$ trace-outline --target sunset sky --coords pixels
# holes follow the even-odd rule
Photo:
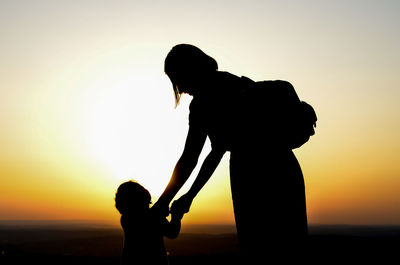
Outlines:
[[[154,203],[168,182],[174,166],[182,151],[188,126],[188,108],[191,98],[185,95],[176,110],[171,84],[163,70],[164,57],[173,46],[180,43],[193,43],[218,61],[220,70],[258,80],[275,79],[288,80],[294,85],[300,98],[314,106],[318,116],[316,133],[307,144],[295,151],[304,173],[306,186],[308,216],[310,224],[400,224],[400,1],[339,0],[335,1],[226,1],[205,0],[199,1],[88,1],[0,0],[0,220],[87,220],[117,224],[119,216],[114,207],[114,195],[119,183],[131,179],[137,180],[150,190]],[[229,154],[227,154],[211,179],[200,193],[183,223],[222,224],[234,223],[229,181]],[[180,193],[188,189],[200,165],[201,159],[197,169]],[[208,141],[202,153],[202,160],[210,149]],[[257,177],[250,180],[257,186]]]

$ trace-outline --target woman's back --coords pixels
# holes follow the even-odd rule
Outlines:
[[[275,145],[280,142],[279,128],[282,121],[278,120],[284,107],[279,100],[280,95],[276,95],[272,89],[260,89],[255,86],[255,82],[245,77],[239,77],[227,72],[216,72],[207,86],[201,89],[205,91],[194,97],[190,106],[189,124],[192,126],[198,126],[206,131],[211,141],[213,148],[215,147],[230,151],[245,144],[264,145]]]

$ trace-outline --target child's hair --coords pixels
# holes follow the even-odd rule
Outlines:
[[[115,197],[115,206],[121,214],[127,213],[130,209],[138,206],[147,206],[151,204],[151,196],[148,190],[138,183],[134,181],[128,181],[121,184],[118,188]]]

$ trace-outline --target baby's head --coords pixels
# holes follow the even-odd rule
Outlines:
[[[128,181],[121,184],[118,189],[116,193],[115,200],[115,205],[117,209],[121,214],[134,213],[140,213],[145,211],[149,209],[149,205],[151,204],[151,196],[148,190],[138,183],[133,181]]]

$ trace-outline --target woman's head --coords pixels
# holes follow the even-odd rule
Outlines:
[[[175,46],[174,46],[167,56],[165,60],[164,70],[172,82],[177,107],[179,102],[180,96],[183,93],[193,94],[197,84],[198,84],[205,75],[215,72],[218,68],[217,62],[198,48],[189,44],[180,44]]]
[[[149,205],[151,204],[151,196],[148,190],[138,183],[133,181],[129,181],[122,183],[119,187],[115,196],[115,205],[117,209],[121,214],[125,214],[129,212],[140,212],[149,209]]]

